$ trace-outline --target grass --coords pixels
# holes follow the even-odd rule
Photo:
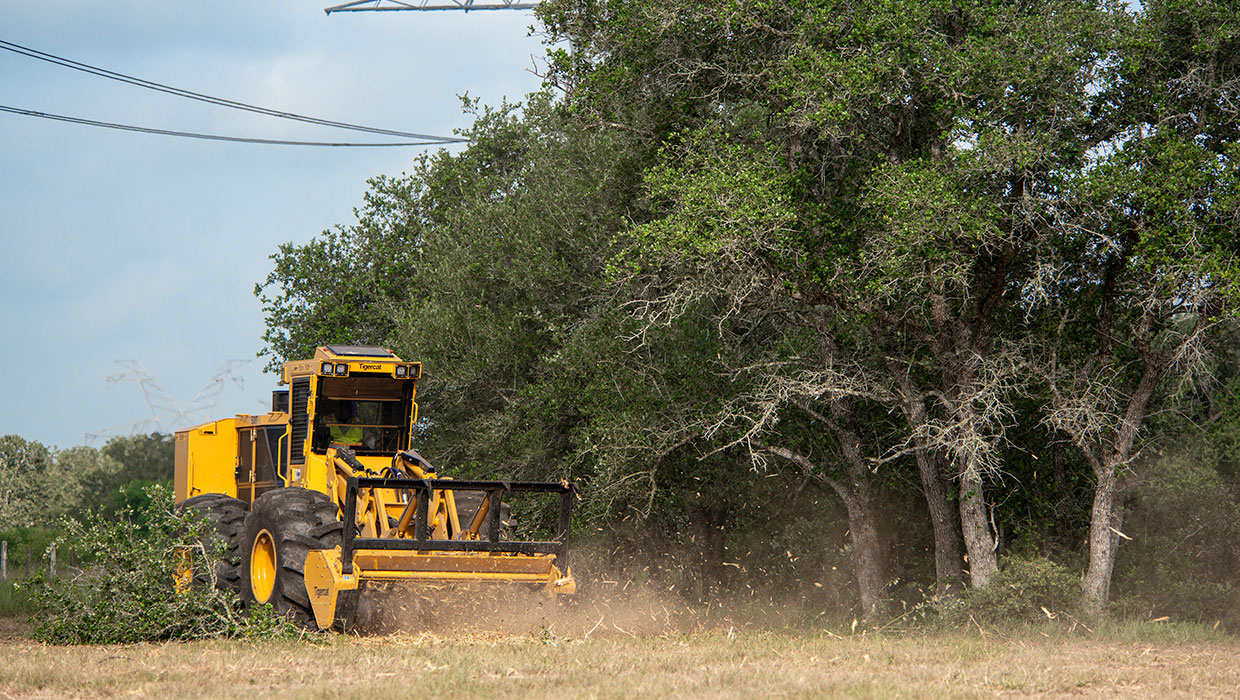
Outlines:
[[[569,639],[545,632],[518,636],[479,634],[457,638],[426,634],[365,638],[331,637],[325,645],[300,642],[207,642],[52,648],[27,640],[18,629],[0,642],[0,697],[108,697],[125,695],[190,698],[372,698],[377,696],[583,698],[676,697],[743,698],[765,695],[784,697],[856,697],[981,698],[999,695],[1050,697],[1121,694],[1133,697],[1232,697],[1240,683],[1240,643],[1209,628],[1119,625],[1092,631],[1031,628],[1001,634],[986,630],[967,633],[838,635],[824,630],[775,632],[752,629],[637,636],[601,631]]]
[[[1034,624],[998,628],[974,623],[967,630],[869,629],[850,621],[804,616],[793,606],[757,604],[710,610],[678,604],[675,598],[631,591],[625,596],[582,595],[565,604],[544,608],[525,599],[488,598],[477,591],[450,608],[429,598],[396,593],[383,601],[405,633],[361,638],[333,634],[317,641],[226,641],[69,647],[38,644],[29,637],[30,627],[16,618],[0,618],[0,698],[120,697],[349,699],[382,697],[525,698],[745,698],[764,696],[803,698],[951,698],[1109,696],[1188,698],[1234,697],[1240,681],[1240,640],[1210,626],[1168,623],[1112,622],[1088,625],[1066,614]]]
[[[32,611],[30,597],[24,592],[16,590],[15,583],[10,581],[0,581],[0,617],[28,616]]]

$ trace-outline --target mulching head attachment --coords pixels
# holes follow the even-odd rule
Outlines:
[[[574,593],[576,587],[567,563],[569,529],[575,486],[567,482],[533,482],[439,479],[409,459],[405,468],[426,478],[349,476],[343,479],[343,543],[339,549],[310,551],[304,566],[306,586],[318,626],[347,628],[352,624],[358,591],[367,583],[468,582],[508,583],[540,590],[550,595]],[[516,540],[503,516],[509,494],[558,494],[559,513],[555,537],[550,540]],[[457,512],[458,496],[461,503],[478,504],[471,512]]]

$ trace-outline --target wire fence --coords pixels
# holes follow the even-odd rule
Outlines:
[[[78,556],[74,550],[58,550],[56,542],[43,549],[31,544],[10,546],[9,541],[0,541],[0,581],[13,581],[29,578],[41,571],[46,571],[49,579],[54,580],[60,575],[64,575],[69,568],[76,568],[78,564]]]

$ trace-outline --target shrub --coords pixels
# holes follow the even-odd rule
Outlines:
[[[962,626],[974,623],[994,625],[1020,624],[1039,621],[1064,613],[1074,614],[1080,607],[1080,578],[1073,571],[1046,558],[1037,557],[1025,559],[1008,558],[988,586],[978,589],[969,589],[957,596],[934,604],[938,619],[948,626]]]
[[[194,579],[213,582],[215,565],[223,555],[223,542],[215,552],[201,544],[207,523],[193,514],[174,512],[170,490],[164,485],[154,485],[147,492],[151,502],[144,508],[125,507],[106,518],[90,512],[81,520],[71,518],[63,520],[63,533],[58,542],[81,553],[86,564],[58,581],[48,581],[42,573],[21,586],[30,592],[35,610],[35,638],[54,644],[94,644],[195,639],[214,637],[288,637],[305,635],[301,628],[274,613],[270,606],[258,606],[244,611],[235,592],[221,590],[212,585],[184,585],[187,570],[192,570]]]

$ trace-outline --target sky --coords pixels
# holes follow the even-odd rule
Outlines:
[[[235,144],[123,132],[0,113],[0,328],[6,336],[0,399],[0,435],[15,434],[61,448],[82,444],[101,446],[110,435],[149,430],[152,414],[138,381],[110,377],[139,366],[163,389],[174,408],[183,410],[229,360],[243,360],[219,394],[207,419],[265,411],[278,378],[262,371],[263,314],[253,288],[271,269],[270,255],[284,242],[304,243],[322,230],[353,223],[369,177],[407,172],[421,148],[351,149]],[[467,94],[489,104],[521,99],[541,84],[534,71],[546,49],[531,33],[532,11],[322,13],[328,2],[273,0],[261,2],[161,3],[133,0],[44,0],[38,3],[8,2],[0,5],[0,39],[109,70],[217,97],[332,120],[444,136],[469,125],[458,95]],[[213,106],[103,79],[0,50],[0,105],[145,127],[272,139],[365,141],[367,134],[323,128]]]

